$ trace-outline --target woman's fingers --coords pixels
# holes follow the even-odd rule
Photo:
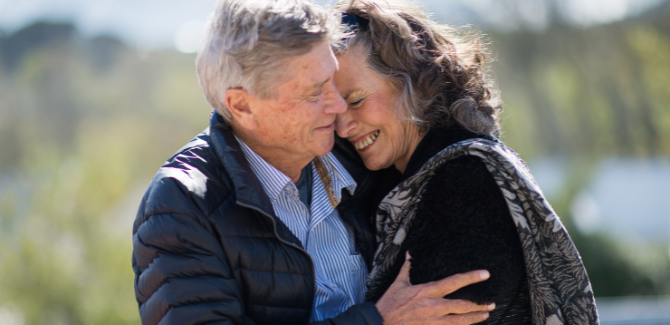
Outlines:
[[[459,273],[440,280],[422,284],[422,286],[426,286],[425,290],[427,290],[431,296],[438,297],[443,297],[466,286],[486,280],[490,277],[490,273],[485,270],[477,270],[464,273]]]

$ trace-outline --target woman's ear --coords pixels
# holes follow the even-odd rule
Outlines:
[[[224,101],[225,104],[231,114],[232,120],[235,123],[246,129],[252,129],[255,123],[255,121],[252,110],[250,106],[251,94],[240,88],[231,88],[226,91]]]

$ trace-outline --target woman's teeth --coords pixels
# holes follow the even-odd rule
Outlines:
[[[381,130],[378,130],[375,132],[367,138],[354,144],[355,148],[359,150],[361,150],[373,143],[379,135],[380,131]]]

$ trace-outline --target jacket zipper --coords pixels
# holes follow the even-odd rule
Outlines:
[[[314,306],[314,299],[316,291],[316,272],[314,264],[312,259],[308,252],[307,252],[301,247],[285,240],[280,236],[278,235],[276,222],[273,217],[257,207],[242,203],[238,203],[238,205],[254,210],[267,217],[271,220],[275,236],[283,243],[293,247],[304,253],[308,257],[312,270],[312,276],[313,294],[311,299],[312,303],[310,307],[309,317],[310,319],[313,312]]]

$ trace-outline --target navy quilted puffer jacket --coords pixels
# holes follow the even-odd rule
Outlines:
[[[210,127],[181,149],[161,167],[152,181],[142,201],[134,224],[132,265],[135,272],[135,291],[143,324],[307,324],[311,315],[315,290],[315,276],[311,258],[294,235],[275,215],[269,199],[251,170],[231,131],[215,112],[210,121]],[[373,252],[373,238],[370,232],[370,221],[360,216],[369,215],[369,207],[361,206],[374,183],[374,176],[355,166],[355,162],[335,150],[334,153],[359,184],[353,197],[343,190],[343,200],[337,208],[343,221],[353,232],[359,250],[364,256],[369,266]],[[381,324],[382,320],[374,305],[370,302],[353,306],[336,318],[325,320],[319,324]]]

